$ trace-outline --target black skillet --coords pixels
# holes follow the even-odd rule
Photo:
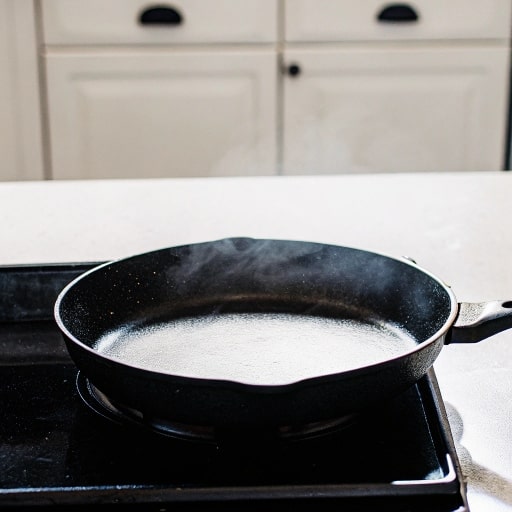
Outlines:
[[[459,304],[448,286],[412,262],[351,248],[307,242],[236,238],[164,249],[101,265],[77,278],[62,291],[55,306],[56,321],[65,335],[67,347],[78,368],[96,388],[113,400],[141,414],[147,420],[163,418],[187,424],[237,429],[309,424],[353,413],[394,395],[415,383],[429,370],[446,342],[475,342],[512,326],[512,301],[477,304]]]

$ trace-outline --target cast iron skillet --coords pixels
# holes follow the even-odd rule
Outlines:
[[[166,418],[180,423],[238,429],[309,424],[359,411],[412,385],[428,371],[446,342],[475,342],[512,326],[512,301],[477,304],[459,304],[448,286],[412,262],[352,248],[297,241],[235,238],[159,250],[102,265],[78,277],[61,292],[55,306],[55,316],[74,362],[93,385],[111,399],[137,411],[147,420]],[[324,323],[341,334],[339,345],[316,335]],[[380,334],[388,335],[397,348],[391,354],[379,353]],[[346,324],[359,351],[344,349]],[[122,352],[133,340],[143,340],[130,357]],[[360,363],[357,356],[370,354],[376,348],[372,361]],[[217,366],[213,374],[209,366],[213,360]],[[172,331],[174,325],[181,325],[182,331]],[[151,336],[157,336],[157,345],[152,345]],[[233,331],[240,337],[233,342]],[[409,339],[405,347],[400,340]]]

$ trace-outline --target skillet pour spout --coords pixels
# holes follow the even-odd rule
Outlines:
[[[505,330],[512,328],[512,301],[490,301],[492,302],[472,303],[460,303],[458,316],[445,340],[445,344],[454,343],[472,343],[480,341]]]
[[[168,419],[176,423],[230,429],[247,429],[314,424],[352,414],[400,393],[425,375],[447,342],[474,342],[512,326],[512,301],[472,305],[458,303],[452,290],[436,277],[410,261],[348,247],[301,241],[233,238],[157,250],[101,265],[77,278],[60,293],[55,306],[55,316],[73,361],[92,386],[110,399],[145,416]]]

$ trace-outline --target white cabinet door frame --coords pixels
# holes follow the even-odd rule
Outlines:
[[[32,0],[0,0],[0,156],[1,160],[0,173],[0,180],[25,180],[40,179],[44,178],[41,132],[41,120],[35,18]]]

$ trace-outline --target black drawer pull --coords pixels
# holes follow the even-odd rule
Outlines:
[[[180,25],[185,21],[182,15],[176,8],[169,6],[153,6],[142,11],[139,17],[139,23],[143,25],[170,25],[175,26]]]
[[[419,16],[415,9],[411,6],[406,4],[391,4],[384,7],[377,16],[378,22],[389,23],[404,23],[415,22],[419,20]]]

